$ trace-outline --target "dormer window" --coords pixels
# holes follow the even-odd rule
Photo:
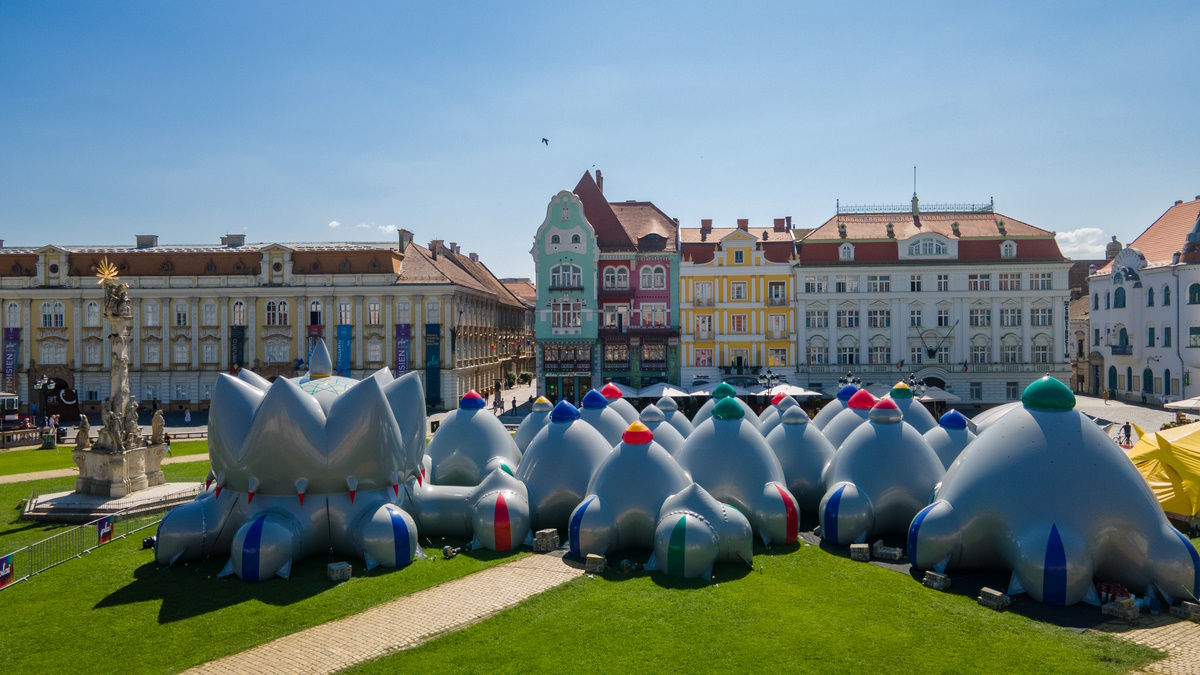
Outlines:
[[[734,251],[734,264],[744,264],[744,251],[740,250],[736,250],[738,251]]]
[[[1017,254],[1017,246],[1015,242],[1011,241],[1004,241],[1001,246],[1001,254],[1002,258],[1015,258]]]
[[[839,260],[844,261],[850,261],[854,260],[854,247],[850,244],[844,244],[839,247]]]
[[[550,238],[550,243],[555,245],[560,244],[561,238],[560,240],[560,236],[556,234],[557,235],[552,235],[551,240]]]
[[[571,243],[574,244],[578,244],[581,242],[580,235],[576,234],[571,236]]]
[[[913,256],[922,255],[945,255],[948,250],[944,242],[931,238],[923,238],[910,243],[908,249],[908,254]]]

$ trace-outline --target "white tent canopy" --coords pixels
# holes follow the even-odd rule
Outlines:
[[[763,389],[760,395],[764,395],[773,397],[781,393],[795,398],[808,397],[818,397],[822,395],[820,392],[809,390],[799,386],[783,383],[769,389]]]
[[[636,393],[637,397],[642,397],[658,399],[664,396],[677,397],[687,397],[691,395],[687,390],[675,386],[668,383],[657,383],[643,388]]]
[[[929,386],[918,399],[923,402],[952,402],[961,401],[960,397],[935,386]]]
[[[1174,410],[1195,411],[1200,410],[1200,396],[1168,403],[1164,406],[1168,409]]]
[[[689,390],[691,396],[711,396],[714,389],[722,384],[721,382],[715,382],[693,387]],[[751,390],[729,383],[725,383],[733,388],[736,396],[743,397],[755,394]]]

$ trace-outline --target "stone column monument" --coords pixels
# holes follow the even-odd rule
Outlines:
[[[75,488],[76,492],[113,498],[122,497],[132,492],[165,483],[160,466],[166,450],[160,434],[147,446],[138,422],[137,401],[130,395],[129,374],[132,311],[128,294],[128,284],[119,283],[116,267],[105,258],[97,271],[98,282],[104,289],[104,316],[109,320],[112,332],[109,336],[111,352],[110,375],[110,395],[105,401],[102,412],[103,423],[95,445],[78,442],[72,456],[80,471]]]

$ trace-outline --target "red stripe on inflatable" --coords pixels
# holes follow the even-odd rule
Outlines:
[[[299,503],[301,507],[303,506],[305,494],[303,492],[299,493],[298,492]]]
[[[395,495],[398,496],[398,490],[399,486],[398,484],[394,484],[393,487]]]
[[[354,503],[356,491],[354,490],[350,490],[349,492],[351,504],[353,504]]]
[[[509,551],[512,547],[509,513],[507,507],[507,505],[502,493],[498,493],[494,514],[494,531],[496,551]]]
[[[248,498],[247,503],[247,505],[251,503],[254,497],[254,493],[255,492],[251,491],[247,493]]]
[[[796,504],[790,494],[785,491],[783,487],[777,484],[777,488],[785,504],[787,527],[787,532],[785,542],[788,545],[796,542],[798,535],[798,510]]]
[[[218,485],[215,490],[214,500],[215,499],[219,499],[220,494],[222,490],[222,487]]]

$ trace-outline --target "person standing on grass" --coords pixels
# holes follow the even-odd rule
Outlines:
[[[166,447],[166,454],[169,456],[173,456],[171,450],[171,444],[170,446],[171,441],[169,433],[164,433],[163,440]]]

